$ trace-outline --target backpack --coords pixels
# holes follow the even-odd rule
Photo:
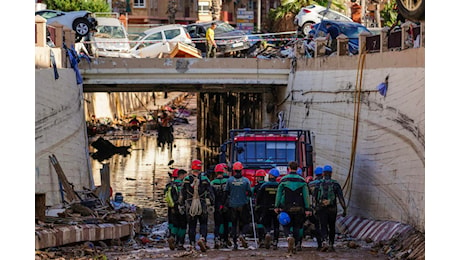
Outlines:
[[[323,179],[318,182],[317,191],[317,202],[318,206],[322,207],[331,206],[335,206],[336,204],[336,196],[334,190],[334,186],[336,182],[336,181],[329,179]]]
[[[285,200],[285,204],[284,207],[286,211],[291,212],[301,212],[303,211],[305,206],[303,198],[302,189],[302,187],[297,188],[296,190],[292,190],[286,187],[284,189]]]
[[[167,204],[167,206],[173,208],[175,205],[175,199],[177,196],[177,189],[175,185],[174,184],[170,184],[172,185],[169,185],[166,191],[165,196],[165,200]]]

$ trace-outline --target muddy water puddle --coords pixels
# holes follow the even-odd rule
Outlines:
[[[101,136],[116,146],[127,146],[131,145],[130,154],[124,156],[119,154],[115,154],[110,158],[101,162],[91,158],[94,182],[97,187],[101,183],[100,171],[104,164],[108,164],[110,171],[110,179],[113,195],[117,192],[121,192],[126,203],[135,204],[137,207],[154,209],[159,217],[165,217],[167,214],[167,208],[164,199],[163,190],[169,179],[168,172],[172,172],[171,168],[182,168],[188,171],[194,154],[196,126],[193,124],[194,118],[189,118],[190,124],[174,125],[174,132],[175,138],[172,149],[166,147],[162,148],[157,146],[157,130],[141,132],[138,140],[132,138],[132,133],[127,131],[117,131]],[[90,146],[90,152],[98,151]],[[171,160],[175,160],[172,165],[167,165]]]

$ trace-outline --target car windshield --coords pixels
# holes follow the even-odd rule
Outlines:
[[[365,27],[357,26],[347,26],[343,25],[341,26],[340,27],[340,31],[344,34],[349,38],[358,38],[360,33],[364,31],[368,32],[368,31]]]
[[[349,23],[351,24],[332,24],[332,26],[338,27],[340,32],[341,33],[345,35],[349,38],[359,38],[359,34],[364,31],[366,32],[370,32],[368,29],[363,26],[360,26],[353,23]],[[321,36],[325,36],[326,28],[326,22],[321,23],[323,24],[315,24],[313,28],[314,28],[315,32],[320,27],[319,31],[316,36],[318,37]]]
[[[235,155],[236,160],[241,161],[248,163],[285,163],[295,160],[296,148],[294,141],[247,141],[245,142],[240,142],[236,143],[235,151]]]
[[[217,27],[215,29],[215,34],[218,34],[230,32],[235,30],[236,29],[227,23],[217,23]],[[204,26],[206,31],[211,25],[212,24],[207,24],[209,25]]]
[[[119,39],[126,38],[127,36],[121,26],[111,26],[103,25],[101,26],[97,26],[96,29],[97,32],[94,33],[94,37],[105,38],[112,38]]]
[[[57,16],[59,15],[55,12],[41,12],[43,13],[39,13],[39,15],[46,19],[49,19]]]

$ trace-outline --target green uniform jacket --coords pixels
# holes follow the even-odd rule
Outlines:
[[[284,189],[287,188],[293,190],[295,190],[301,187],[302,187],[303,201],[304,201],[305,209],[310,209],[309,196],[309,192],[307,184],[304,179],[295,172],[290,172],[290,173],[282,178],[278,187],[275,204],[275,208],[282,208],[285,204],[285,198]]]

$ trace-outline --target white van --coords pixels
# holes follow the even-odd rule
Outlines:
[[[184,43],[190,45],[194,47],[195,46],[192,41],[190,36],[183,25],[177,24],[170,24],[172,25],[167,25],[155,27],[147,30],[142,33],[134,40],[135,44],[131,50],[132,56],[139,58],[154,58],[158,57],[162,53],[170,53],[175,47],[178,42]]]
[[[96,57],[114,57],[131,58],[133,57],[130,52],[130,47],[129,43],[128,34],[125,28],[121,22],[118,18],[110,17],[96,17],[97,25],[95,28],[96,31],[91,33],[90,39],[91,43],[91,48],[92,54]]]

